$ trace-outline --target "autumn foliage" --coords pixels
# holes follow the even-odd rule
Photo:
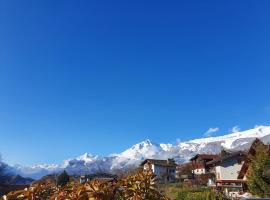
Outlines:
[[[95,180],[81,184],[76,181],[72,181],[61,187],[60,187],[53,183],[45,184],[35,184],[25,190],[18,191],[12,192],[7,195],[8,200],[12,199],[33,200],[41,199],[60,200],[167,200],[167,198],[158,190],[155,179],[155,175],[150,171],[140,171],[138,172],[127,176],[119,180],[105,181],[101,181]]]

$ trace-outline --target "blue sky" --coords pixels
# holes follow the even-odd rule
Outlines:
[[[206,135],[220,135],[237,125],[243,130],[259,124],[268,125],[270,121],[270,56],[270,1],[264,1],[104,1],[100,0],[96,1],[16,1],[0,0],[0,150],[4,161],[14,164],[52,163],[87,152],[94,154],[105,155],[123,150],[138,142],[147,138],[157,142],[174,142],[178,139],[185,140],[202,137]]]

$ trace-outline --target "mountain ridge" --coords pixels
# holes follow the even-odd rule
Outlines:
[[[82,155],[75,158],[68,159],[59,164],[45,164],[30,166],[25,166],[17,165],[12,167],[13,172],[20,175],[37,179],[45,175],[52,173],[56,173],[65,170],[72,174],[84,174],[98,172],[110,172],[120,170],[124,170],[138,166],[141,161],[147,158],[165,159],[170,158],[174,158],[179,163],[187,162],[194,154],[201,153],[208,153],[215,154],[220,152],[222,148],[235,151],[240,150],[247,150],[252,142],[256,137],[266,143],[270,143],[270,126],[257,126],[255,128],[228,134],[221,136],[196,139],[178,143],[177,145],[163,143],[159,144],[148,139],[134,145],[130,148],[120,153],[102,157],[88,153]]]

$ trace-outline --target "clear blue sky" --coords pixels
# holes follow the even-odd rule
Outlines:
[[[214,135],[226,134],[235,124],[240,126],[242,130],[250,128],[257,124],[266,125],[270,123],[270,1],[189,1],[125,1],[71,1],[67,0],[57,1],[53,0],[39,1],[33,0],[19,1],[0,0],[0,143],[0,151],[5,161],[12,164],[52,163],[87,152],[102,155],[123,151],[131,145],[147,138],[157,142],[174,142],[178,139],[185,140],[201,137],[210,128],[220,128]]]

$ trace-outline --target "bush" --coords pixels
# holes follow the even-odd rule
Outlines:
[[[211,191],[210,189],[200,188],[201,189],[196,189],[182,188],[178,193],[177,200],[221,200],[223,199],[221,195],[216,193],[215,191]]]
[[[78,181],[72,181],[68,182],[69,178],[65,171],[59,175],[57,179],[57,186],[56,186],[55,182],[36,183],[31,186],[32,189],[18,191],[16,194],[12,193],[7,194],[8,199],[18,199],[20,198],[24,200],[31,199],[34,197],[37,199],[57,199],[62,200],[66,199],[87,200],[91,199],[100,200],[170,200],[159,191],[155,180],[155,176],[152,172],[140,171],[122,178],[123,179],[108,181],[103,181],[93,180],[80,185]],[[61,186],[61,188],[57,187],[58,186]]]

